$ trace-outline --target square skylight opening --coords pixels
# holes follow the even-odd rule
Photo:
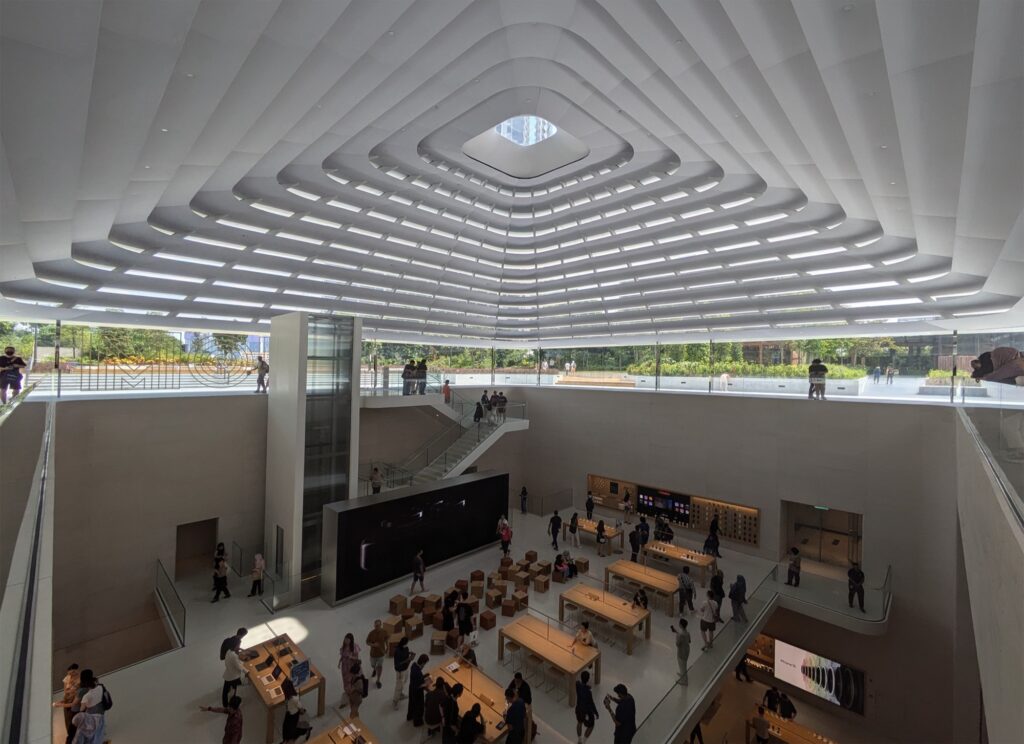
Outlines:
[[[532,115],[517,115],[509,118],[495,126],[495,132],[504,138],[521,147],[529,147],[545,140],[556,134],[558,130],[554,124],[540,117]]]

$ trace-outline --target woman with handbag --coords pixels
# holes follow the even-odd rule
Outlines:
[[[346,690],[350,709],[349,718],[358,717],[361,703],[368,693],[369,689],[369,682],[366,676],[362,673],[360,660],[356,660],[351,667],[351,685]]]
[[[301,706],[301,702],[296,689],[290,679],[286,677],[282,683],[282,689],[285,699],[285,713],[282,730],[284,744],[294,744],[301,738],[309,739],[312,732],[312,727],[305,716],[306,710]]]

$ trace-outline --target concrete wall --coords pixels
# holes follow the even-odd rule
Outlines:
[[[45,403],[22,402],[8,417],[0,428],[0,490],[3,494],[0,504],[0,593],[6,584],[12,555],[39,457],[45,420]]]
[[[888,564],[894,567],[896,597],[889,634],[877,639],[858,636],[817,623],[789,618],[806,645],[864,669],[870,678],[868,710],[863,723],[891,739],[951,742],[956,701],[954,687],[957,605],[967,599],[957,595],[956,444],[952,409],[941,407],[707,396],[559,389],[517,388],[508,392],[510,399],[528,401],[530,424],[521,459],[530,466],[525,478],[530,491],[553,492],[572,484],[582,503],[588,471],[753,506],[761,510],[761,546],[745,550],[775,560],[785,548],[780,503],[782,499],[864,513],[864,565],[870,586],[881,584]],[[724,549],[743,550],[739,545],[724,540]]]
[[[382,461],[400,466],[417,448],[455,422],[429,405],[410,407],[380,408],[364,408],[360,409],[359,436],[359,462]]]
[[[967,427],[957,418],[957,457],[959,488],[959,513],[964,560],[963,570],[970,584],[969,601],[970,613],[976,632],[976,650],[979,663],[989,737],[992,742],[1020,741],[1024,728],[1024,708],[1021,704],[1021,684],[1024,677],[1024,638],[1021,633],[1024,622],[1024,532],[1013,515],[992,469],[979,452]]]
[[[59,649],[151,619],[155,561],[160,558],[169,571],[175,564],[176,525],[219,517],[219,540],[251,548],[262,544],[266,450],[266,397],[236,395],[66,401],[58,403],[56,421],[56,485],[54,619],[54,646]]]

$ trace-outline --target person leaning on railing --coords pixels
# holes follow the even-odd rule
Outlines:
[[[1019,350],[1009,347],[998,347],[993,349],[987,359],[984,354],[972,363],[974,374],[980,375],[975,379],[1009,385],[1021,385],[1024,381],[1024,357]],[[1016,412],[1004,412],[1000,419],[1000,428],[1007,447],[1002,457],[1010,462],[1019,463],[1024,462],[1024,413]],[[991,364],[991,371],[985,372]]]

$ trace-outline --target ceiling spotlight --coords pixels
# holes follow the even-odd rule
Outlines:
[[[393,31],[388,31],[388,36],[392,36],[392,38],[395,34],[396,33],[392,30]]]
[[[879,147],[884,150],[888,148],[888,146],[883,144]]]
[[[847,4],[841,7],[844,12],[849,12],[853,10],[854,7],[853,4]]]
[[[149,169],[152,167],[149,165],[143,165],[144,169]]]
[[[166,128],[162,128],[159,130],[163,133],[168,133],[170,129]]]
[[[186,77],[189,78],[194,78],[195,76],[195,74],[191,72],[187,73],[186,72]]]
[[[896,185],[896,182],[894,181],[889,181],[890,185]]]

